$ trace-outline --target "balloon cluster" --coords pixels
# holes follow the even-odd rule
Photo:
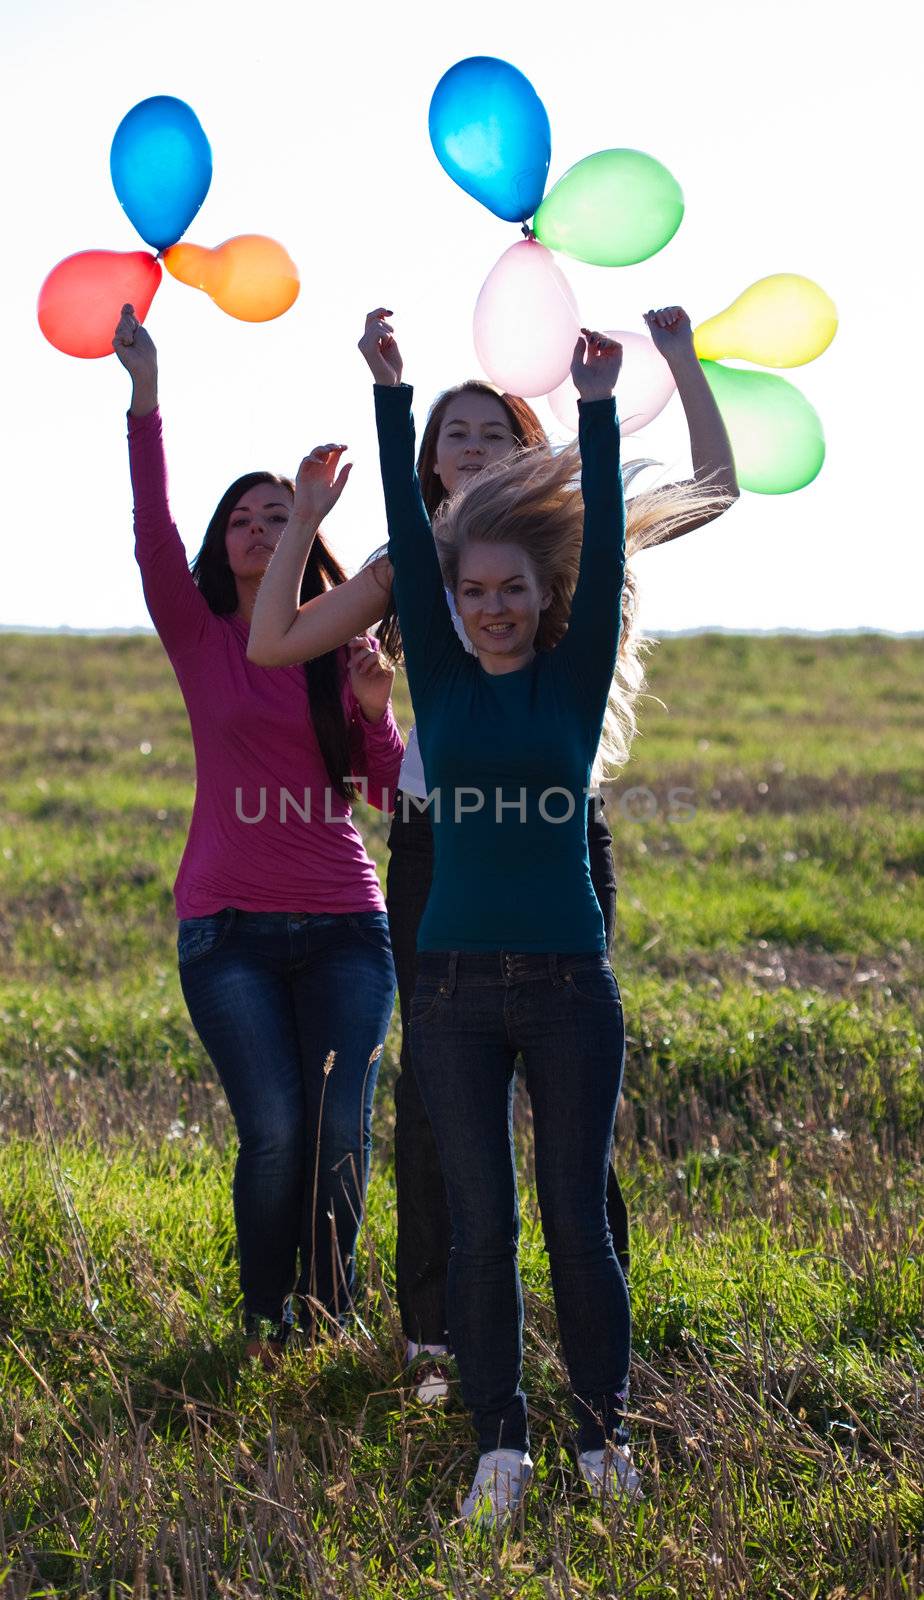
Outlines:
[[[813,281],[797,274],[775,274],[756,281],[722,312],[699,325],[693,334],[696,351],[728,430],[740,486],[755,492],[773,494],[792,492],[810,484],[821,470],[825,456],[824,433],[819,415],[796,386],[770,373],[745,371],[721,365],[719,357],[739,358],[754,365],[785,368],[806,364],[821,355],[833,339],[838,325],[837,310],[828,295]]]
[[[546,395],[557,420],[575,431],[578,411],[568,372],[581,321],[574,294],[552,250],[595,265],[615,267],[639,263],[660,251],[676,233],[684,216],[683,194],[673,174],[651,156],[633,149],[600,150],[576,163],[545,195],[551,152],[549,115],[528,79],[513,65],[492,57],[471,57],[452,66],[438,82],[429,107],[429,137],[441,165],[459,186],[503,220],[519,222],[526,237],[506,250],[483,283],[474,312],[474,347],[484,371],[500,388],[527,398]],[[741,486],[762,493],[790,492],[812,482],[824,460],[824,439],[819,416],[795,386],[776,376],[721,366],[719,357],[740,358],[762,366],[787,367],[815,359],[829,344],[837,328],[836,308],[821,288],[804,277],[782,273],[753,284],[728,309],[697,327],[694,345],[729,431]],[[646,334],[607,328],[624,348],[619,390],[622,433],[644,428],[665,406],[676,388],[670,369]]]
[[[590,155],[571,168],[543,199],[550,164],[551,142],[549,116],[529,80],[511,64],[492,57],[471,57],[452,66],[437,84],[429,108],[429,136],[440,163],[456,183],[501,219],[522,223],[525,239],[506,250],[488,276],[479,295],[474,314],[474,346],[485,372],[503,389],[528,398],[549,393],[566,379],[580,326],[576,301],[564,274],[552,258],[552,250],[598,265],[623,266],[644,260],[664,247],[678,229],[685,209],[681,189],[669,171],[651,156],[632,149],[610,149]]]
[[[72,254],[53,268],[43,283],[38,298],[38,324],[49,342],[64,353],[88,359],[112,354],[112,334],[124,303],[130,302],[143,322],[161,281],[160,258],[174,278],[206,292],[221,309],[239,320],[260,322],[280,316],[292,306],[299,292],[298,270],[282,245],[267,237],[250,234],[233,237],[212,250],[179,241],[199,211],[211,184],[212,160],[210,144],[192,108],[172,96],[154,96],[135,105],[118,125],[109,155],[114,192],[139,235],[159,254],[94,250]]]

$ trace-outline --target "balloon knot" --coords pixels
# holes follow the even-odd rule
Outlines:
[[[525,238],[528,239],[535,237],[534,233],[525,221],[521,223],[521,230]]]

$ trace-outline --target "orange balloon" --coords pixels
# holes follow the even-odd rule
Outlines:
[[[124,253],[95,250],[73,254],[54,267],[43,282],[38,299],[38,320],[41,331],[51,344],[64,353],[81,358],[98,358],[111,355],[113,334],[120,317],[123,304],[131,303],[139,320],[144,321],[162,277],[160,265],[153,255],[140,251]]]
[[[163,259],[168,271],[178,280],[206,292],[223,311],[241,320],[256,322],[270,320],[284,314],[297,298],[300,286],[297,268],[282,245],[265,236],[251,234],[233,237],[213,250],[184,242],[175,244],[164,252]]]

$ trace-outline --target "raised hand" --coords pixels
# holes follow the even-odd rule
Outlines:
[[[345,464],[337,474],[337,468],[347,445],[327,444],[316,448],[302,460],[296,478],[294,512],[296,518],[317,528],[339,499],[352,469],[352,463]]]
[[[651,309],[643,316],[656,349],[669,363],[679,358],[695,356],[690,318],[681,306],[670,306],[655,310]]]
[[[391,325],[386,319],[394,314],[386,308],[380,307],[367,314],[364,331],[357,345],[371,370],[375,383],[387,386],[397,386],[401,381],[403,362]]]
[[[384,715],[388,705],[395,676],[395,669],[382,656],[376,640],[367,635],[355,637],[348,645],[350,678],[353,692],[367,721],[378,722]]]
[[[132,304],[125,304],[115,331],[112,343],[117,358],[130,374],[133,382],[133,397],[131,409],[134,415],[144,415],[155,409],[157,402],[157,381],[158,373],[156,348],[151,337],[135,315]]]
[[[587,401],[609,397],[613,392],[622,362],[622,345],[597,331],[582,328],[572,357],[571,374],[580,398]]]

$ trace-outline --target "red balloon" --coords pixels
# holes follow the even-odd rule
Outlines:
[[[42,285],[38,300],[38,320],[42,333],[51,344],[64,353],[81,358],[97,358],[112,354],[112,338],[124,304],[131,303],[139,320],[144,321],[162,277],[162,270],[155,256],[142,251],[124,253],[96,250],[77,253],[66,258],[53,268]]]

